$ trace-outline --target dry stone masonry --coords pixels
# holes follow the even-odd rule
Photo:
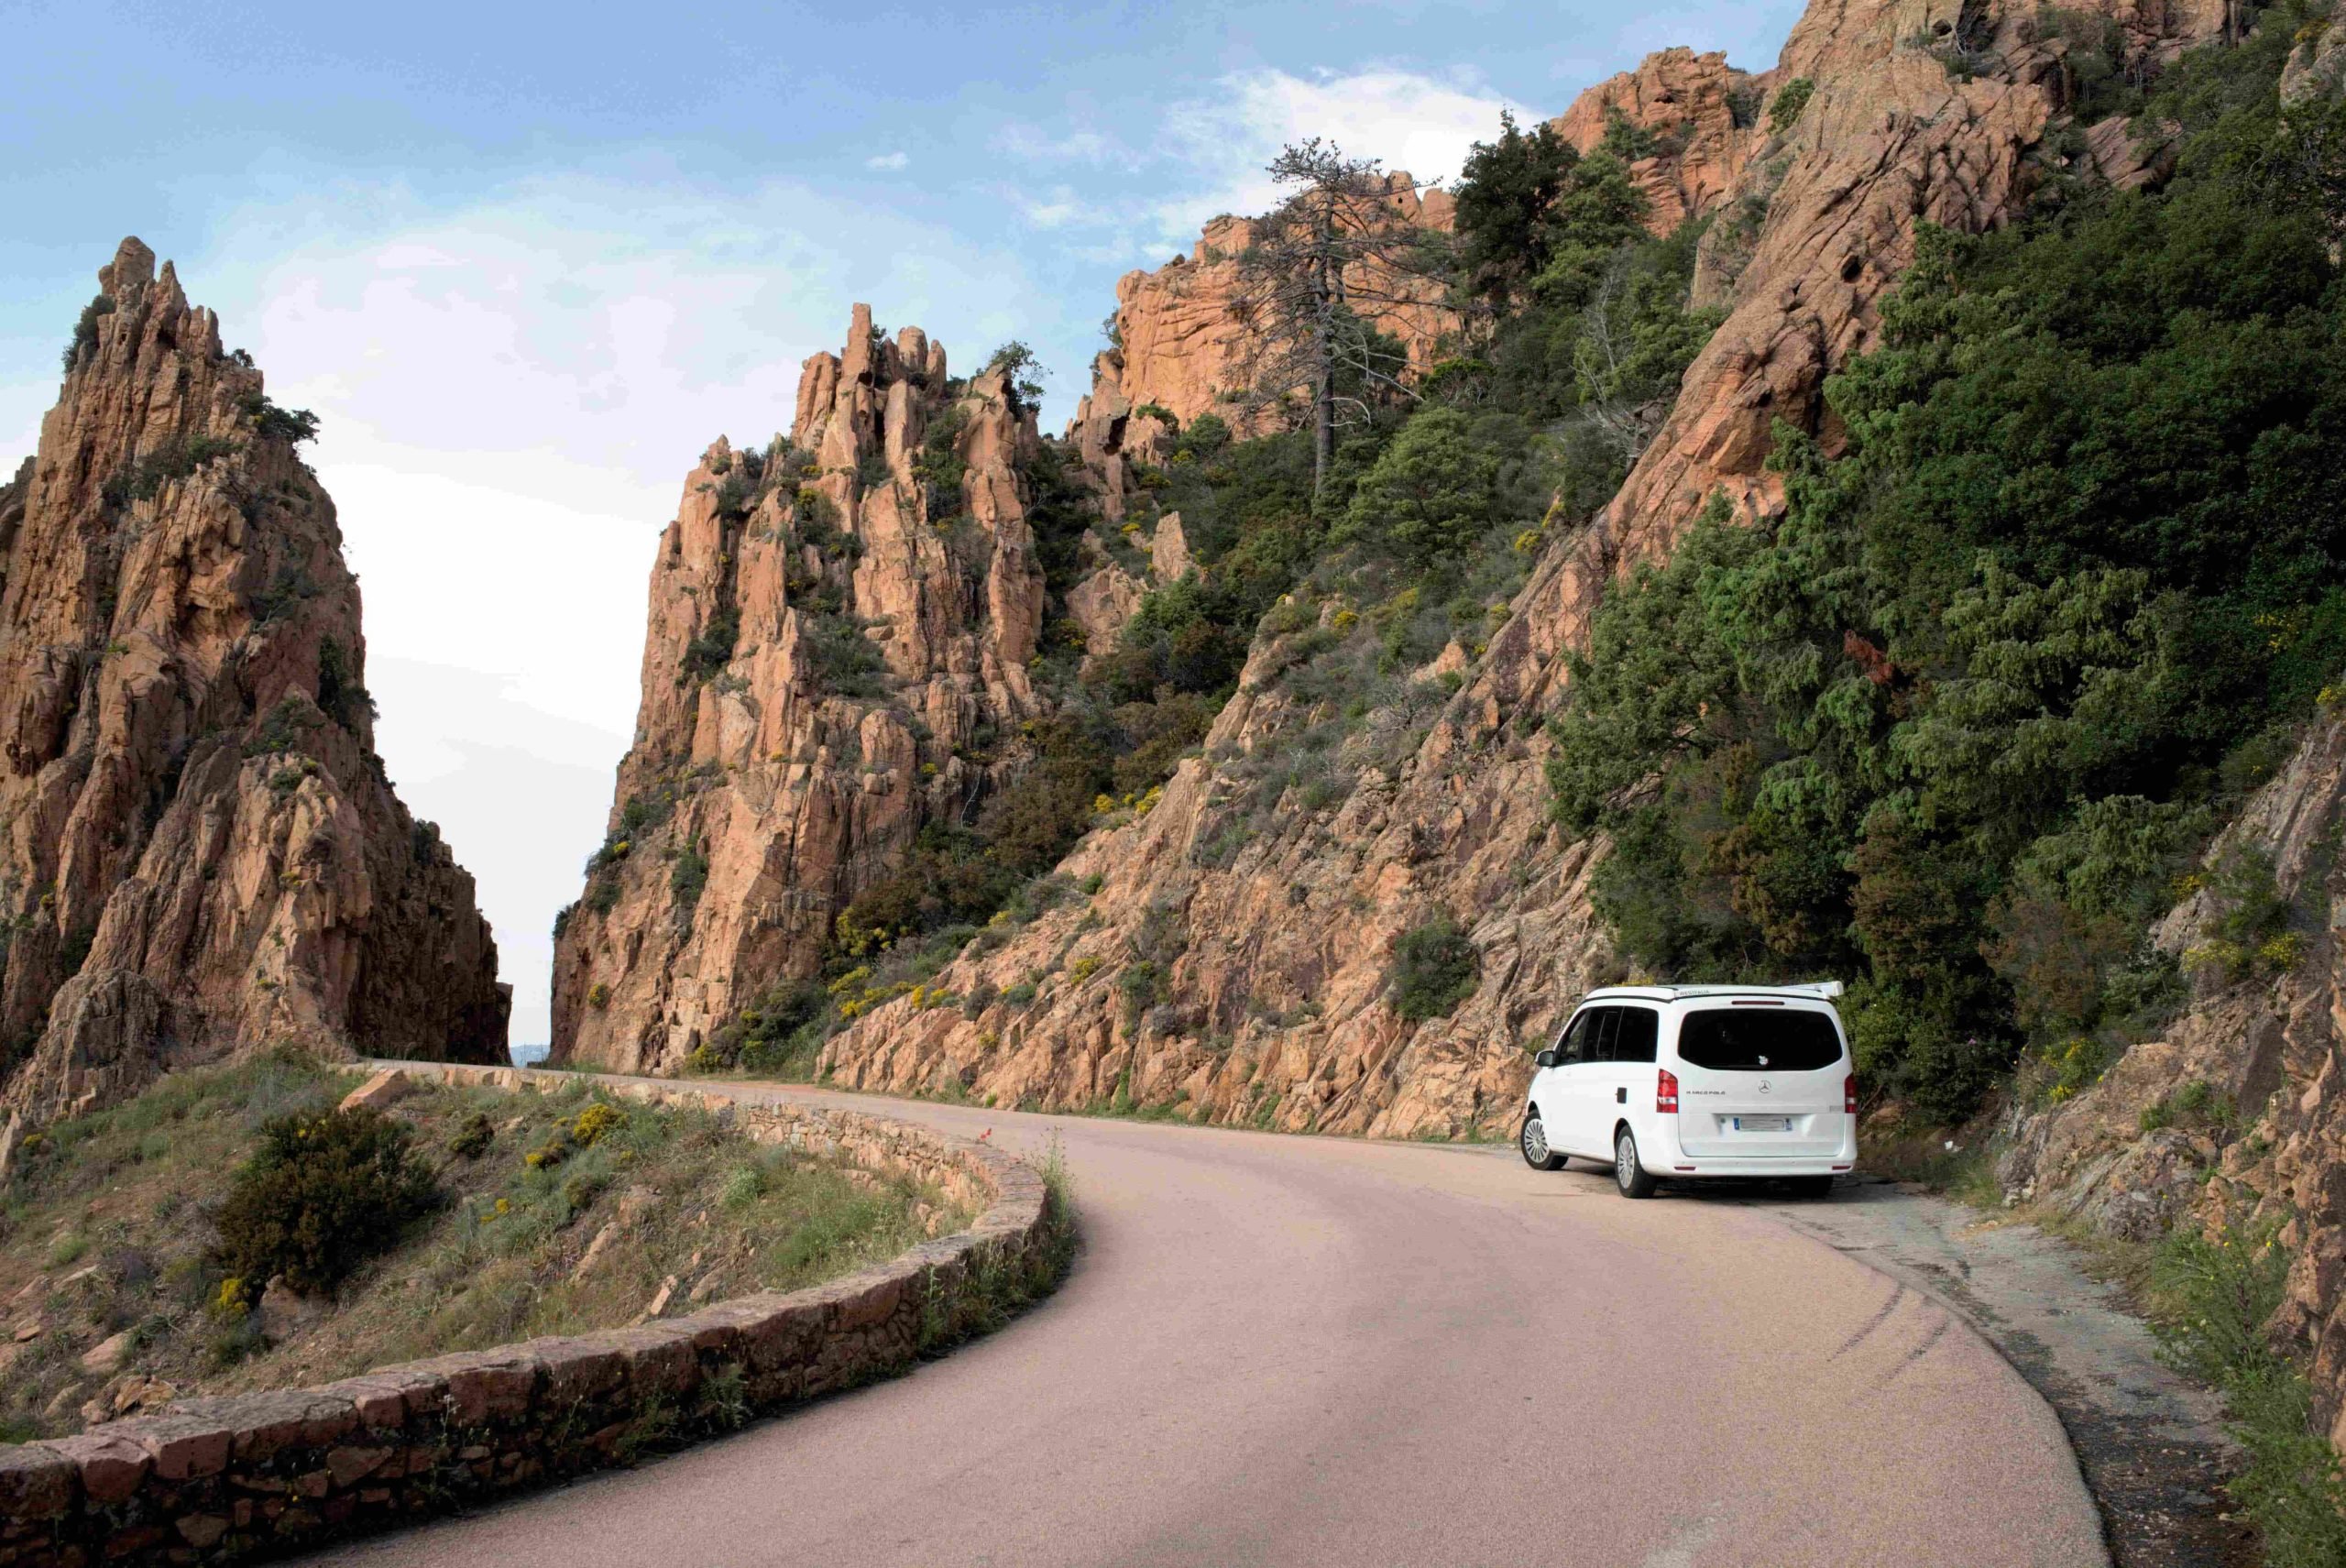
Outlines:
[[[103,1424],[76,1436],[0,1449],[0,1568],[56,1568],[93,1563],[225,1563],[287,1554],[631,1459],[637,1453],[882,1376],[966,1332],[989,1291],[1055,1278],[1065,1231],[1040,1175],[1006,1153],[876,1116],[784,1102],[751,1102],[749,1091],[685,1091],[618,1083],[613,1091],[643,1102],[689,1104],[729,1118],[751,1137],[836,1154],[868,1168],[937,1184],[982,1214],[968,1231],[919,1245],[890,1262],[808,1290],[755,1295],[633,1328],[544,1340],[393,1366],[319,1387],[179,1401],[160,1413]],[[566,1074],[395,1062],[399,1072],[475,1085],[552,1090],[576,1081]]]

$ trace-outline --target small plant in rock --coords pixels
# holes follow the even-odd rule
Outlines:
[[[705,1423],[717,1431],[735,1431],[747,1423],[752,1412],[744,1369],[739,1363],[726,1363],[710,1371],[702,1380],[698,1393],[699,1415]]]
[[[280,1276],[292,1289],[305,1294],[331,1290],[355,1269],[395,1243],[409,1224],[435,1207],[440,1196],[431,1174],[412,1151],[410,1130],[375,1111],[362,1109],[276,1117],[263,1125],[258,1152],[236,1173],[219,1217],[219,1260],[229,1274],[254,1285]]]
[[[1768,112],[1770,135],[1781,135],[1789,130],[1799,121],[1814,93],[1814,85],[1813,80],[1803,77],[1788,82],[1778,93]]]
[[[1417,1022],[1447,1015],[1474,992],[1479,975],[1479,956],[1467,934],[1446,911],[1404,933],[1395,943],[1391,987],[1395,1009],[1404,1020]]]

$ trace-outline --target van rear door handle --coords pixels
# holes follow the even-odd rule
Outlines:
[[[1616,1096],[1617,1103],[1626,1103],[1627,1092],[1625,1086],[1617,1087]]]

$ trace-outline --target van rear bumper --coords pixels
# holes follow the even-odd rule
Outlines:
[[[1814,1156],[1750,1158],[1690,1158],[1682,1156],[1666,1166],[1647,1165],[1656,1175],[1685,1179],[1721,1178],[1775,1178],[1849,1173],[1855,1161],[1847,1157]]]

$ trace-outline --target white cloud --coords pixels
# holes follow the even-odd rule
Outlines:
[[[1054,186],[1047,195],[1036,196],[1014,187],[1000,187],[1002,193],[1018,211],[1027,223],[1038,228],[1052,229],[1062,227],[1074,221],[1098,221],[1102,215],[1080,202],[1069,185]]]
[[[866,159],[865,168],[876,170],[900,170],[907,167],[910,160],[907,153],[899,149]]]
[[[994,133],[994,150],[1037,169],[1084,170],[1114,174],[1108,187],[1054,185],[1045,197],[1007,186],[1003,193],[1028,224],[1040,228],[1113,231],[1074,251],[1087,258],[1137,261],[1187,246],[1209,219],[1224,213],[1254,214],[1275,205],[1281,193],[1263,170],[1283,146],[1316,136],[1335,144],[1348,156],[1380,159],[1387,170],[1407,170],[1427,181],[1453,179],[1473,144],[1496,135],[1502,109],[1531,123],[1542,115],[1468,79],[1435,76],[1398,67],[1379,67],[1343,74],[1299,75],[1272,68],[1242,71],[1217,78],[1208,91],[1152,115],[1146,138],[1122,140],[1083,125],[1056,127],[1013,122]],[[1137,187],[1163,192],[1147,198],[1130,194]]]
[[[993,150],[1022,161],[1041,164],[1080,164],[1098,168],[1137,169],[1143,159],[1116,138],[1090,128],[1053,131],[1036,126],[1014,122],[999,128],[992,139]]]
[[[1207,219],[1223,213],[1257,214],[1277,203],[1281,192],[1262,170],[1283,146],[1318,136],[1351,157],[1378,159],[1388,170],[1407,170],[1424,181],[1453,180],[1473,143],[1495,136],[1503,108],[1529,123],[1544,117],[1526,106],[1470,83],[1395,68],[1379,68],[1342,75],[1321,73],[1308,78],[1269,69],[1232,73],[1217,81],[1212,95],[1176,104],[1166,114],[1165,131],[1178,158],[1202,178],[1195,189],[1153,204],[1160,230],[1169,238],[1191,236]]]

